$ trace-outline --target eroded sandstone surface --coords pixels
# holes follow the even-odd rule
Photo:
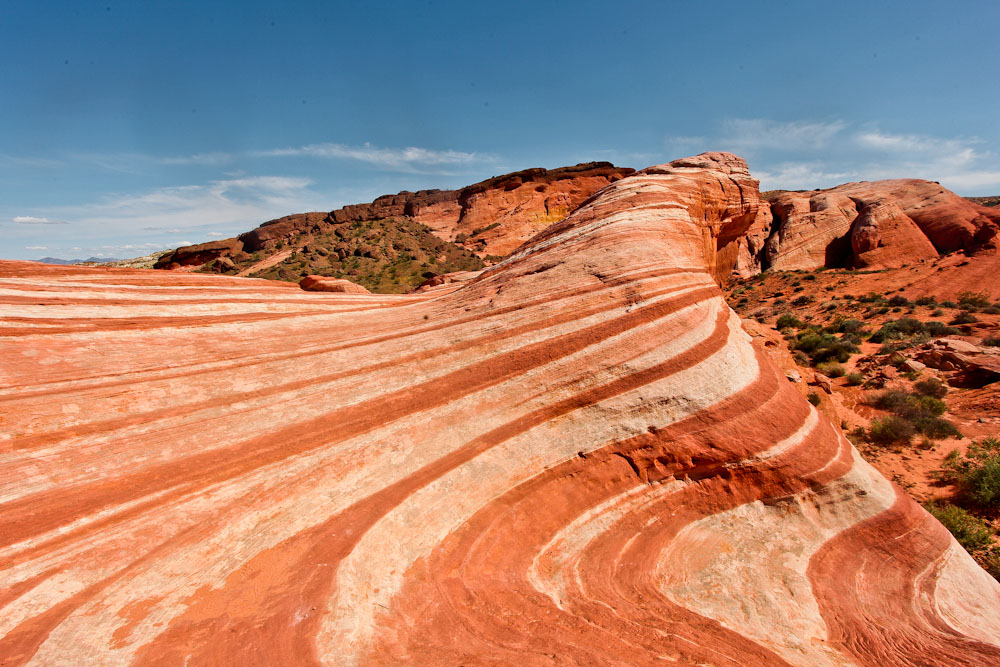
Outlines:
[[[996,253],[1000,211],[961,197],[934,182],[915,179],[898,179],[881,181],[848,183],[824,190],[773,193],[759,215],[756,223],[732,250],[735,273],[745,277],[766,270],[809,270],[824,266],[875,269],[895,268],[928,260],[959,250],[969,253]]]
[[[0,485],[0,660],[5,664],[275,665],[280,664],[645,664],[772,665],[996,664],[1000,659],[1000,588],[923,509],[864,462],[837,429],[811,406],[742,328],[713,279],[733,259],[732,244],[759,220],[758,188],[741,158],[715,152],[647,169],[615,182],[495,266],[468,280],[445,281],[408,296],[306,292],[291,284],[165,272],[83,269],[0,262],[2,451]]]

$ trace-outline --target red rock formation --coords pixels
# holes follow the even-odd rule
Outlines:
[[[726,154],[708,154],[648,169],[621,180],[475,279],[408,296],[309,293],[235,278],[0,264],[0,306],[9,314],[2,335],[4,456],[0,478],[0,655],[5,664],[448,664],[662,664],[670,661],[711,665],[996,664],[1000,659],[1000,588],[927,513],[860,459],[850,444],[751,343],[712,278],[720,253],[754,222],[758,191],[742,160]]]
[[[291,243],[331,225],[406,216],[430,227],[434,234],[446,241],[455,241],[484,255],[505,255],[548,225],[563,218],[596,191],[635,171],[605,162],[594,162],[550,170],[535,168],[495,177],[459,190],[428,190],[385,195],[368,204],[349,205],[329,213],[317,212],[291,215],[269,221],[239,237],[179,248],[158,261],[155,268],[166,268],[172,264],[185,265],[201,264],[225,256],[234,256],[263,251],[266,255],[276,250],[279,244]]]
[[[918,261],[937,258],[938,253],[928,239],[895,201],[878,197],[865,203],[853,225],[850,238],[853,255],[853,265],[858,268],[895,268]]]
[[[370,294],[371,292],[364,287],[345,279],[339,279],[321,276],[310,275],[305,277],[300,281],[299,285],[303,290],[321,292],[335,292],[353,294]]]
[[[769,204],[774,220],[763,252],[755,254],[756,239],[747,238],[743,243],[749,254],[735,265],[737,273],[746,277],[766,267],[780,270],[813,269],[822,266],[852,266],[868,268],[895,268],[957,250],[971,252],[996,251],[1000,211],[971,202],[932,182],[912,179],[849,183],[823,191],[775,193]]]

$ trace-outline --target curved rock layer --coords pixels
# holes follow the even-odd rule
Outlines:
[[[742,160],[726,154],[708,154],[645,170],[615,183],[502,262],[473,279],[402,297],[304,292],[261,282],[146,272],[51,269],[41,274],[27,264],[1,264],[3,446],[0,493],[0,661],[7,665],[543,664],[640,665],[676,662],[717,665],[996,664],[1000,659],[1000,589],[929,515],[871,468],[750,342],[713,280],[717,247],[747,231],[758,210],[757,187]]]

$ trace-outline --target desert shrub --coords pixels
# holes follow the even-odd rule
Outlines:
[[[803,295],[796,298],[792,301],[792,305],[797,307],[801,307],[812,303],[815,299],[807,295]]]
[[[885,322],[870,338],[871,342],[880,343],[895,340],[899,340],[916,334],[925,332],[925,327],[920,321],[913,318],[899,318],[901,319]]]
[[[910,301],[905,297],[901,295],[894,295],[888,300],[889,306],[900,307],[909,305]]]
[[[836,378],[844,376],[846,372],[844,366],[836,362],[824,362],[817,365],[817,369],[823,374],[832,378]]]
[[[937,398],[942,398],[948,393],[948,389],[946,385],[937,378],[929,378],[927,379],[918,381],[914,384],[914,388],[921,394]]]
[[[883,296],[874,292],[870,292],[869,294],[858,297],[858,300],[863,303],[875,303],[880,302],[884,300]]]
[[[978,322],[978,320],[972,313],[963,311],[957,314],[950,322],[950,324],[955,325],[966,324],[970,324]]]
[[[987,547],[991,542],[992,532],[986,522],[976,517],[965,510],[949,503],[929,503],[925,507],[937,520],[949,530],[962,547],[971,552]]]
[[[810,329],[799,333],[795,340],[790,344],[793,349],[801,351],[809,356],[813,365],[829,361],[835,361],[841,363],[847,362],[851,354],[859,351],[857,344],[848,339],[845,340],[846,335],[839,338],[829,333],[821,332],[815,329]]]
[[[865,377],[860,373],[854,372],[856,373],[851,373],[846,376],[847,384],[850,386],[859,386],[864,383]]]
[[[996,335],[993,335],[983,339],[982,345],[987,346],[996,347],[1000,347],[1000,336]]]
[[[958,304],[951,300],[947,300],[940,303],[939,305],[943,307],[943,308],[947,308],[954,309],[958,307]]]
[[[789,313],[784,313],[778,317],[775,325],[778,330],[789,328],[801,329],[805,326],[803,322],[793,315]]]
[[[850,333],[855,334],[863,332],[864,328],[864,323],[856,319],[845,319],[837,323],[837,331],[841,333]]]
[[[803,276],[803,280],[811,281],[815,281],[817,279],[815,275],[811,274],[807,274]]]
[[[793,353],[793,358],[796,364],[806,367],[810,366],[810,361],[809,357],[805,353],[800,350],[795,350]]]
[[[873,442],[880,445],[889,445],[898,444],[905,445],[909,444],[916,433],[916,429],[906,420],[894,414],[884,418],[876,418],[871,421],[867,437]]]
[[[990,305],[989,295],[984,292],[978,292],[964,291],[958,295],[958,302],[960,307],[982,308]]]
[[[958,483],[963,496],[970,501],[983,507],[994,508],[1000,507],[1000,438],[990,437],[971,445],[964,457],[954,453],[946,459],[945,466],[952,474],[953,479]]]
[[[955,335],[961,333],[958,329],[937,321],[929,321],[924,324],[925,331],[932,337],[940,337],[950,335]]]
[[[903,364],[907,360],[905,356],[904,356],[898,352],[892,352],[887,359],[887,363],[892,366],[897,368]]]
[[[944,315],[944,311],[940,309],[935,309],[931,314],[932,317],[939,317]]]
[[[977,562],[995,579],[1000,580],[1000,548],[995,546],[988,549],[984,549],[975,555]]]
[[[933,297],[927,296],[923,296],[925,297],[920,297],[915,300],[914,303],[920,306],[924,306],[928,307],[937,306],[936,301]]]
[[[931,439],[939,439],[961,435],[953,423],[941,417],[947,410],[946,404],[938,398],[928,395],[911,393],[897,388],[890,388],[866,398],[867,403],[877,408],[891,412],[893,416],[907,423],[913,430]]]
[[[818,406],[820,403],[820,396],[815,392],[810,392],[807,396],[807,400],[814,406]]]

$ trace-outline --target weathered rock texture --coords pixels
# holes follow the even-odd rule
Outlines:
[[[0,264],[0,304],[10,316],[2,328],[4,452],[0,477],[0,655],[4,664],[476,664],[781,665],[996,664],[1000,659],[1000,588],[926,512],[867,465],[838,431],[811,406],[745,333],[713,280],[721,252],[752,225],[760,202],[744,162],[728,154],[709,154],[647,169],[616,183],[479,277],[408,296],[322,294],[229,278],[57,268],[41,273],[24,264]]]
[[[749,276],[768,268],[780,270],[811,269],[821,267],[894,268],[932,258],[957,250],[980,253],[996,251],[1000,211],[969,201],[932,182],[912,179],[849,183],[826,190],[807,192],[775,192],[769,198],[769,208],[762,208],[761,219],[739,243],[739,257],[733,268],[738,275]]]
[[[268,222],[235,238],[180,248],[159,260],[156,268],[201,265],[221,257],[229,257],[248,263],[252,252],[267,256],[287,245],[301,247],[331,231],[348,228],[351,224],[405,218],[427,226],[435,236],[483,255],[504,256],[550,224],[562,219],[596,191],[635,171],[605,162],[594,162],[549,170],[538,168],[503,175],[456,190],[429,190],[381,196],[369,204],[350,205],[328,213],[318,212],[291,215]]]

